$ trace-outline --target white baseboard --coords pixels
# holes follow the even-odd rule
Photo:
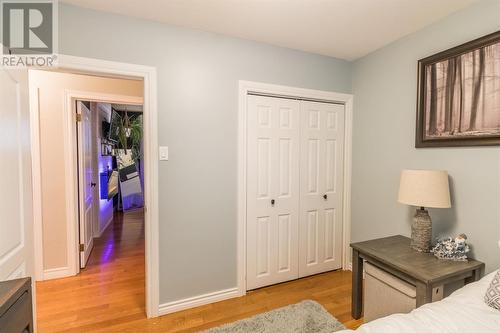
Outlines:
[[[224,300],[241,296],[241,294],[237,288],[229,288],[231,289],[222,290],[193,297],[171,302],[160,304],[158,312],[160,316],[179,311],[183,310]]]
[[[349,262],[346,268],[346,270],[352,271],[352,262]]]
[[[61,268],[45,269],[43,272],[43,280],[48,280],[60,278],[68,277],[73,275],[69,267],[59,267]]]
[[[110,218],[106,223],[104,227],[104,228],[101,229],[97,237],[98,238],[100,238],[104,232],[110,225],[113,221],[114,217],[114,212],[113,214]]]

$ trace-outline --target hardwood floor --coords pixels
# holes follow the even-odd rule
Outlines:
[[[194,332],[237,320],[307,299],[316,300],[349,328],[355,328],[362,324],[362,320],[355,320],[350,316],[351,302],[351,272],[345,271],[330,272],[249,292],[246,296],[216,303],[148,320],[145,315],[144,278],[144,228],[142,211],[119,215],[114,222],[96,242],[87,267],[78,276],[37,283],[37,311],[38,329],[39,333],[72,332],[146,332],[151,333]]]

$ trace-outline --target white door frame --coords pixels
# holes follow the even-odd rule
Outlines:
[[[158,214],[158,164],[156,159],[158,150],[157,112],[157,85],[156,68],[152,67],[139,65],[63,55],[58,55],[58,69],[76,73],[115,77],[142,79],[144,84],[144,98],[66,90],[64,100],[64,129],[66,177],[67,209],[68,232],[67,237],[68,251],[67,258],[69,271],[74,275],[78,272],[78,233],[77,229],[78,199],[78,189],[76,175],[76,154],[75,147],[76,134],[74,101],[78,99],[125,104],[143,104],[145,187],[145,215],[146,311],[148,317],[157,317],[159,306],[159,240],[158,233],[159,229]],[[33,180],[35,263],[37,280],[44,280],[43,259],[42,225],[40,143],[38,99],[38,89],[32,89],[30,93],[30,112]]]
[[[352,153],[352,137],[353,95],[333,92],[298,88],[264,83],[247,81],[239,81],[238,137],[238,214],[237,219],[238,223],[237,232],[237,273],[238,295],[246,295],[246,235],[247,191],[246,184],[247,162],[247,96],[249,92],[273,96],[283,96],[329,102],[337,102],[345,105],[345,125],[344,168],[343,201],[343,241],[342,270],[351,269],[350,249],[351,215],[351,175]]]

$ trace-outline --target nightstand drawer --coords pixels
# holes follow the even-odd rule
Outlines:
[[[365,263],[365,269],[366,275],[364,293],[364,322],[367,322],[396,313],[407,313],[416,308],[416,287],[379,268],[368,263]],[[432,302],[441,300],[443,297],[443,286],[438,286],[433,288],[432,297]]]
[[[31,302],[29,293],[26,290],[15,302],[0,318],[0,333],[21,333],[25,332],[30,323],[32,310],[31,307]]]

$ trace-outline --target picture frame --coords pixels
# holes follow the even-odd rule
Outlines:
[[[101,156],[114,156],[114,154],[113,152],[115,144],[112,142],[104,138],[101,138]]]
[[[499,31],[419,60],[418,70],[416,128],[415,148],[489,146],[500,145],[500,31]]]

